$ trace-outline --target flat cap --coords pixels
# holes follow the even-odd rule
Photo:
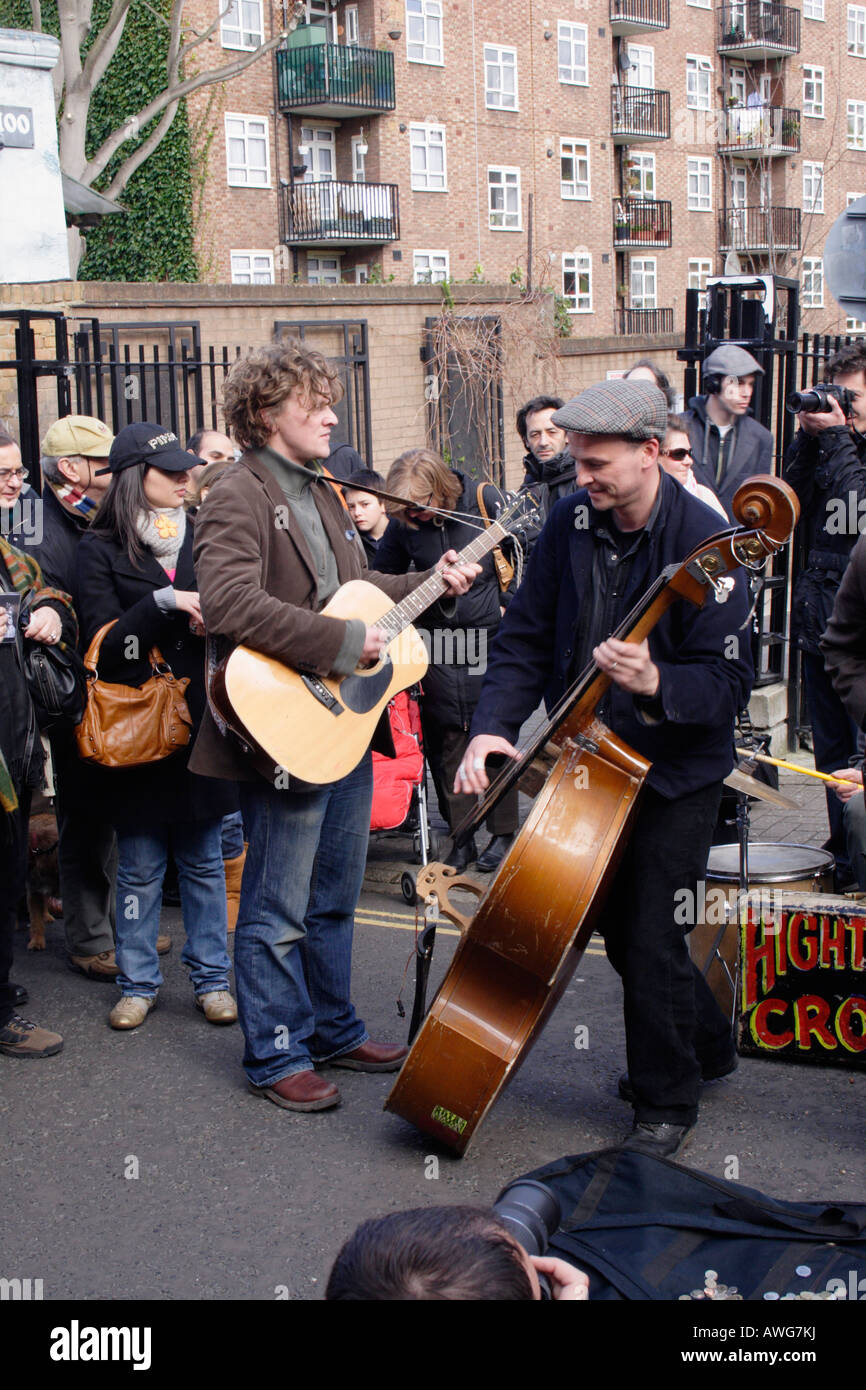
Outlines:
[[[79,415],[69,415],[58,420],[49,428],[41,444],[41,452],[44,457],[57,459],[73,455],[79,455],[91,458],[107,458],[114,439],[111,429],[98,418]]]
[[[666,434],[668,406],[665,396],[657,386],[645,380],[625,380],[617,378],[591,386],[552,414],[553,423],[564,429],[587,435],[615,435],[638,441],[655,438],[661,441]]]
[[[704,359],[702,369],[703,375],[712,374],[741,377],[754,374],[764,374],[764,369],[748,351],[734,343],[724,343],[719,346]]]

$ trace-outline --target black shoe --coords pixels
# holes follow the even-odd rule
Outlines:
[[[492,838],[484,851],[477,861],[476,867],[479,872],[490,873],[498,869],[503,859],[513,843],[515,835],[512,833],[508,834],[497,835]]]
[[[454,846],[444,862],[449,866],[454,868],[461,874],[477,857],[477,847],[474,836],[460,847]]]
[[[709,1064],[702,1068],[701,1083],[705,1084],[722,1078],[732,1074],[738,1068],[739,1056],[735,1053],[720,1063]],[[618,1083],[618,1094],[626,1103],[634,1105],[636,1096],[628,1073],[623,1073],[620,1077]]]
[[[29,998],[28,990],[24,987],[10,982],[10,987],[13,993],[12,1003],[16,1007],[27,1003]]]
[[[664,1122],[658,1123],[636,1122],[629,1136],[623,1142],[620,1148],[640,1152],[660,1157],[672,1157],[682,1149],[695,1126],[687,1125],[677,1125]]]

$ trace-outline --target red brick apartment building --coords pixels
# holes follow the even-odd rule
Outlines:
[[[278,49],[214,92],[195,93],[190,113],[212,137],[205,153],[198,244],[202,278],[212,282],[325,284],[483,279],[500,285],[532,264],[534,278],[564,295],[576,337],[682,331],[686,290],[729,268],[800,276],[803,328],[812,331],[843,331],[847,325],[824,283],[823,243],[839,211],[866,191],[866,1],[802,0],[802,9],[769,0],[525,0],[304,0],[305,20]],[[292,0],[233,0],[211,42],[213,63],[281,32]],[[206,27],[219,0],[194,0],[189,9],[197,28]]]

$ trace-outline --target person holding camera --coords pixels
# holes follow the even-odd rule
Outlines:
[[[812,730],[816,770],[829,772],[846,765],[857,753],[857,729],[832,684],[819,645],[828,621],[857,536],[866,524],[866,432],[866,340],[861,338],[839,350],[825,365],[825,386],[817,388],[816,410],[800,411],[798,430],[785,454],[783,477],[797,492],[801,508],[800,526],[805,534],[805,562],[794,587],[792,611],[792,637],[800,648],[807,706]],[[831,787],[827,790],[830,848],[837,860],[836,887],[846,886],[854,877],[846,845],[842,807]]]
[[[702,378],[705,394],[693,397],[683,415],[691,442],[695,480],[699,484],[710,488],[718,497],[728,515],[732,517],[732,500],[739,485],[748,477],[772,472],[772,434],[749,415],[756,377],[764,374],[763,368],[749,352],[734,343],[723,343],[706,357],[702,366]]]

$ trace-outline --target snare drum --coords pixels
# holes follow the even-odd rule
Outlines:
[[[691,958],[706,977],[715,998],[726,1015],[733,1017],[734,997],[728,974],[714,953],[714,945],[722,928],[721,916],[724,909],[719,897],[723,893],[728,901],[727,923],[717,949],[734,979],[738,953],[737,897],[739,890],[739,844],[713,845],[709,855],[706,877],[705,915],[710,921],[701,920],[688,935]],[[835,861],[829,852],[810,846],[768,842],[755,842],[748,845],[748,888],[757,889],[766,886],[810,893],[832,893]]]

